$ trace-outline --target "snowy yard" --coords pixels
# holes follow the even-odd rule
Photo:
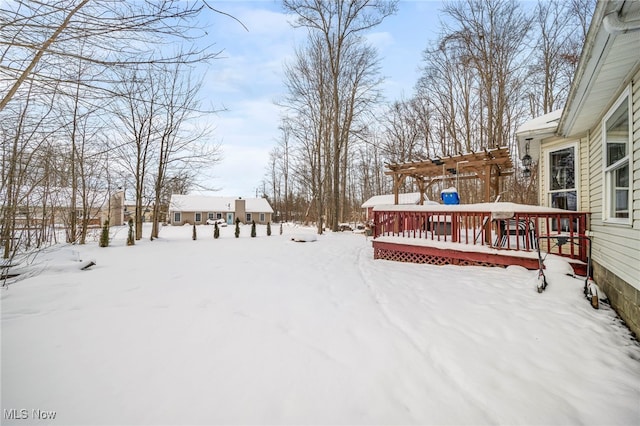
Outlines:
[[[40,273],[2,290],[2,424],[476,424],[532,425],[537,424],[640,424],[640,346],[606,305],[595,311],[582,296],[582,281],[563,275],[562,264],[550,264],[549,287],[543,294],[536,293],[536,272],[521,268],[443,267],[374,260],[370,240],[351,233],[325,234],[313,242],[293,242],[290,237],[314,231],[285,227],[283,236],[274,225],[271,238],[259,225],[257,238],[249,238],[250,226],[243,227],[240,239],[233,238],[234,226],[221,228],[221,239],[213,240],[213,226],[199,226],[197,242],[189,227],[163,227],[159,241],[145,239],[132,248],[124,245],[126,229],[121,229],[109,248],[99,248],[97,242],[83,247],[63,247],[39,256]],[[97,266],[80,272],[76,258],[96,260]],[[38,410],[55,412],[55,420],[36,420]]]

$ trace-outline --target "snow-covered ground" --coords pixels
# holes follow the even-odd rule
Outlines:
[[[250,226],[243,226],[239,240],[233,237],[234,227],[221,228],[221,239],[213,240],[213,226],[198,227],[198,239],[193,242],[191,227],[164,227],[157,241],[142,240],[132,247],[125,247],[125,229],[121,229],[109,248],[99,248],[97,242],[81,247],[63,246],[37,256],[38,274],[2,289],[2,424],[457,424],[588,424],[640,424],[640,345],[606,304],[594,311],[582,295],[583,281],[563,275],[564,264],[549,264],[549,286],[543,294],[536,293],[536,272],[521,268],[443,267],[374,260],[370,240],[352,233],[324,234],[312,242],[293,242],[291,236],[312,235],[313,230],[285,226],[283,236],[275,225],[271,237],[258,225],[258,238],[250,238]],[[97,266],[81,272],[78,260],[96,259]],[[55,411],[55,420],[39,420],[33,416]]]

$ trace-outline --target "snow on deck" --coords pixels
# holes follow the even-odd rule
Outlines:
[[[446,205],[439,204],[419,205],[395,205],[391,204],[385,205],[379,205],[373,208],[374,211],[398,211],[421,212],[480,212],[503,213],[507,212],[514,213],[530,213],[551,214],[584,213],[548,207],[513,203],[509,202],[494,202],[490,203],[480,203],[468,204]]]

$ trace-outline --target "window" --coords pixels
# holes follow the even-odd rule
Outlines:
[[[246,216],[246,222],[251,222],[252,220],[252,215],[251,213],[247,213]]]
[[[211,212],[209,212],[208,215],[208,219],[212,219],[211,220],[215,219],[215,214]]]
[[[629,187],[630,155],[630,125],[631,121],[629,117],[629,95],[627,90],[621,97],[604,119],[603,129],[604,159],[603,165],[604,169],[604,220],[610,222],[629,223],[630,218],[631,192]]]
[[[222,219],[222,213],[216,213],[216,219]]]
[[[549,150],[548,157],[549,180],[548,185],[549,189],[548,193],[550,206],[556,208],[573,211],[577,211],[577,181],[576,159],[577,146],[575,144],[550,151]],[[562,219],[559,230],[555,218],[552,222],[552,231],[569,231],[569,219]]]
[[[577,207],[576,173],[575,164],[575,146],[565,148],[549,152],[549,171],[550,169],[549,180],[550,205],[555,208],[576,211]]]
[[[264,213],[260,213],[260,222],[265,222],[265,215]]]
[[[181,212],[174,212],[174,223],[178,223],[181,222]]]
[[[195,222],[198,223],[196,222],[201,222],[202,218],[202,214],[198,212],[199,213],[195,213]]]

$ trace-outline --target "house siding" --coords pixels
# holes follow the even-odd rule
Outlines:
[[[590,144],[590,135],[586,135],[580,139],[578,144],[579,156],[578,174],[577,178],[578,182],[578,189],[579,199],[578,210],[585,211],[589,211],[589,207],[591,202],[590,179],[589,172],[589,161],[591,153]]]
[[[632,139],[630,186],[633,194],[632,210],[630,214],[632,221],[631,226],[603,222],[603,152],[602,123],[601,119],[593,125],[590,141],[589,172],[584,177],[589,180],[585,185],[590,188],[590,204],[589,209],[592,213],[591,228],[593,244],[592,254],[594,279],[607,295],[612,305],[636,336],[640,336],[640,68],[634,75],[631,83]]]
[[[589,148],[592,154],[589,161],[590,172],[587,176],[590,181],[585,183],[591,190],[591,203],[588,209],[592,212],[591,227],[593,238],[593,259],[602,265],[617,272],[617,275],[640,291],[640,121],[640,110],[638,106],[640,102],[640,72],[636,72],[632,82],[632,115],[633,127],[632,147],[633,151],[632,160],[632,177],[633,199],[631,217],[633,218],[632,225],[627,225],[607,223],[603,221],[603,181],[604,177],[603,166],[603,151],[602,124],[601,119],[594,123],[591,134],[591,143]]]
[[[603,178],[603,164],[602,160],[604,149],[603,151],[602,126],[597,125],[592,128],[590,134],[589,143],[588,172],[582,177],[588,179],[585,183],[590,192],[590,203],[588,208],[591,213],[591,224],[602,224],[602,220],[603,206],[602,202],[603,198],[602,192]]]
[[[640,230],[640,68],[636,73],[632,81],[632,95],[633,143],[633,187],[633,226],[634,230]]]

